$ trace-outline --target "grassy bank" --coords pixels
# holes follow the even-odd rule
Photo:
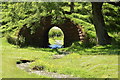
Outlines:
[[[51,72],[55,72],[72,75],[76,77],[89,78],[117,78],[118,76],[118,62],[117,64],[118,60],[118,56],[116,55],[93,55],[95,56],[91,55],[78,55],[73,53],[73,54],[68,55],[61,59],[46,59],[42,60],[42,59],[37,60],[34,62],[33,62],[31,66],[34,67],[35,65],[40,66],[44,66],[46,70]]]
[[[35,48],[31,47],[25,48],[20,48],[18,47],[7,43],[3,37],[2,42],[2,65],[1,64],[0,67],[2,66],[2,73],[2,77],[7,78],[37,78],[48,77],[46,76],[39,76],[35,74],[30,74],[17,68],[16,65],[16,61],[20,61],[18,60],[23,59],[36,60],[29,66],[32,68],[35,66],[44,66],[44,70],[46,70],[52,72],[56,72],[61,74],[65,74],[72,75],[76,77],[85,78],[118,78],[118,55],[113,54],[109,55],[101,55],[96,53],[96,55],[86,55],[85,52],[81,55],[75,52],[65,56],[59,59],[53,59],[53,55],[58,54],[57,52],[51,49],[45,48],[47,49],[41,48]],[[64,50],[67,50],[69,48],[64,48]],[[59,51],[62,51],[62,49],[59,49]],[[90,50],[92,51],[92,47]]]
[[[0,65],[1,68],[2,66],[2,78],[45,78],[47,77],[37,75],[35,74],[30,74],[24,71],[23,71],[20,69],[16,67],[16,61],[22,58],[26,58],[30,59],[32,57],[30,56],[35,57],[31,55],[33,55],[33,51],[32,53],[31,50],[17,48],[16,46],[8,44],[5,40],[6,39],[1,39],[2,41],[2,65]],[[37,55],[37,52],[36,53]]]

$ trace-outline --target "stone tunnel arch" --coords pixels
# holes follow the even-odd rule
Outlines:
[[[31,32],[30,28],[28,28],[25,26],[22,27],[18,34],[18,37],[21,36],[25,37],[25,44],[28,45],[39,47],[48,47],[49,44],[48,35],[49,30],[54,26],[57,26],[63,31],[64,35],[64,45],[62,46],[67,47],[71,45],[72,45],[73,42],[82,40],[84,39],[84,35],[82,29],[82,27],[76,24],[69,19],[67,17],[64,22],[65,23],[59,24],[53,24],[51,23],[52,17],[50,16],[46,17],[42,17],[40,22],[40,26],[34,31],[36,32],[32,34],[29,32]]]

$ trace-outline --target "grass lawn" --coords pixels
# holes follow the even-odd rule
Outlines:
[[[45,70],[52,72],[55,72],[65,74],[72,75],[76,77],[85,78],[118,78],[118,55],[96,55],[81,55],[76,53],[72,53],[63,57],[64,58],[57,59],[53,59],[53,55],[58,53],[56,52],[51,49],[35,48],[31,47],[25,48],[18,48],[18,47],[7,43],[5,39],[3,37],[2,40],[2,65],[0,65],[1,68],[2,66],[2,77],[5,78],[45,78],[48,76],[41,76],[34,74],[30,74],[16,67],[16,61],[20,60],[21,59],[25,59],[36,60],[30,66],[31,68],[37,65],[37,66],[41,66],[41,65],[45,67]]]
[[[3,42],[2,47],[2,65],[0,65],[1,68],[2,66],[2,78],[47,78],[45,76],[41,76],[34,74],[30,74],[24,71],[23,71],[20,69],[16,67],[16,62],[17,60],[22,58],[26,58],[30,59],[33,54],[34,53],[29,50],[25,49],[20,49],[19,47],[19,50],[16,46],[8,44],[9,43],[6,43],[5,39],[2,39],[2,44]]]

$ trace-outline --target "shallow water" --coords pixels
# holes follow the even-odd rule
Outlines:
[[[53,44],[48,46],[52,49],[58,48],[62,48],[64,46],[56,44]]]

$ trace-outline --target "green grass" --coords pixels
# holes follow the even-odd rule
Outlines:
[[[20,69],[16,67],[16,62],[17,60],[25,58],[26,59],[32,59],[33,57],[36,58],[33,56],[33,52],[31,52],[31,50],[17,48],[16,46],[12,45],[9,44],[5,42],[5,39],[2,39],[2,65],[0,65],[1,68],[2,66],[2,78],[47,78],[45,76],[41,76],[34,74],[30,74],[24,71],[23,71]],[[40,52],[34,52],[37,56],[39,54],[36,54]]]
[[[2,65],[1,64],[0,67],[2,66],[2,76],[4,78],[44,78],[48,76],[41,76],[34,74],[30,74],[16,67],[16,61],[20,60],[21,59],[25,59],[36,60],[30,66],[31,68],[35,66],[45,66],[45,70],[52,72],[55,72],[65,74],[72,75],[76,77],[85,78],[118,78],[118,72],[117,74],[118,68],[118,55],[112,55],[114,54],[108,55],[109,54],[104,55],[98,55],[96,52],[96,55],[85,55],[88,53],[84,52],[83,52],[81,56],[80,53],[77,53],[75,52],[65,56],[63,58],[59,59],[53,59],[53,55],[55,54],[59,54],[57,52],[51,49],[47,48],[32,48],[34,47],[20,48],[18,47],[7,43],[5,39],[3,37],[2,39]],[[59,49],[59,51],[66,50],[70,48],[62,48],[64,49]],[[99,51],[102,50],[103,47],[99,48],[97,47]],[[92,48],[87,49],[91,51],[94,49]],[[82,51],[81,48],[80,50]],[[107,52],[109,53],[109,51]]]
[[[112,54],[119,55],[120,53],[120,46],[118,45],[108,45],[102,46],[98,45],[100,46],[95,46],[91,47],[87,44],[81,44],[81,42],[76,42],[72,44],[72,46],[66,48],[62,48],[58,50],[61,51],[65,51],[73,53],[75,53],[83,55],[114,55]]]
[[[48,60],[44,59],[43,60],[41,59],[37,60],[31,64],[31,67],[34,67],[35,65],[40,66],[45,66],[45,69],[48,71],[52,72],[56,72],[75,76],[75,77],[88,78],[118,78],[118,56],[116,55],[79,55],[75,53],[68,55],[61,59],[46,59]]]
[[[54,40],[61,40],[63,42],[60,44],[64,45],[64,37],[62,36],[58,37],[53,37],[55,38],[50,37],[49,39],[49,43],[52,44],[56,44],[56,41]]]

